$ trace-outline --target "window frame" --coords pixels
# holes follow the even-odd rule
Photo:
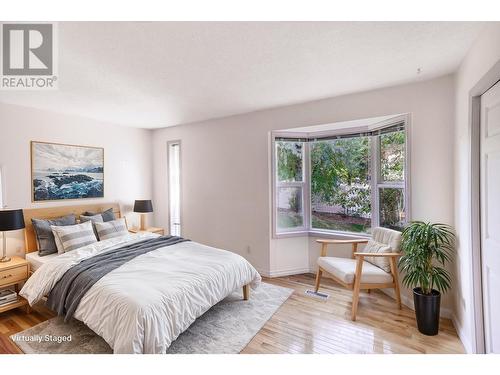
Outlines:
[[[374,170],[372,174],[376,177],[372,179],[372,190],[375,194],[372,194],[372,213],[375,206],[376,217],[372,217],[372,228],[380,226],[380,189],[386,188],[403,189],[406,221],[408,222],[410,217],[409,192],[409,155],[408,149],[409,145],[409,122],[407,118],[404,119],[405,124],[404,128],[405,136],[404,153],[405,157],[404,176],[404,181],[386,181],[382,178],[381,171],[381,152],[380,147],[381,135],[373,136],[377,139],[372,144],[371,154],[372,159],[371,163]],[[389,125],[385,125],[377,128],[376,130],[383,129]]]
[[[336,130],[306,133],[289,131],[271,131],[271,154],[272,208],[272,238],[276,239],[306,235],[310,236],[330,238],[368,238],[372,236],[368,233],[362,233],[312,228],[311,197],[311,177],[310,142],[304,142],[304,164],[303,168],[305,177],[303,192],[304,226],[290,231],[278,231],[277,222],[277,195],[278,191],[277,174],[276,145],[277,138],[312,139],[316,138],[366,132],[375,131],[403,122],[405,135],[405,153],[404,182],[383,182],[380,175],[380,135],[372,136],[370,154],[370,160],[372,172],[370,178],[372,192],[371,197],[372,212],[371,219],[371,229],[380,225],[379,196],[379,188],[402,188],[404,193],[406,223],[411,221],[411,183],[410,179],[411,151],[411,118],[409,114],[404,114],[376,124],[372,126],[347,128]]]
[[[179,139],[175,140],[167,141],[167,156],[166,160],[167,172],[167,199],[168,221],[168,229],[170,235],[172,225],[178,224],[179,234],[180,236],[182,233],[183,224],[183,220],[182,207],[183,209],[182,200],[183,196],[182,191],[183,191],[182,186],[182,141]],[[179,148],[179,163],[178,167],[179,171],[179,223],[172,223],[171,214],[171,203],[170,180],[170,160],[171,162],[170,149],[176,144]]]
[[[280,138],[280,133],[273,133],[272,144],[272,175],[273,187],[272,191],[273,213],[273,231],[275,237],[304,235],[303,234],[308,232],[308,227],[310,208],[310,199],[306,199],[310,196],[309,191],[310,187],[309,166],[309,146],[308,142],[302,142],[303,145],[302,150],[302,181],[300,182],[295,181],[289,182],[280,182],[277,177],[277,160],[276,156],[277,144],[276,138]],[[286,230],[278,231],[278,216],[277,212],[278,206],[278,194],[280,188],[286,188],[288,187],[302,187],[302,193],[303,225],[300,227],[296,227]],[[288,138],[294,133],[285,132],[282,136],[286,135]]]

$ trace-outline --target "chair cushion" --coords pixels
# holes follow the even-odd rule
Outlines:
[[[400,252],[401,238],[401,233],[397,231],[385,228],[378,227],[373,230],[372,237],[362,251],[366,253],[389,253],[393,252],[396,253]],[[386,272],[391,272],[390,261],[388,257],[365,257],[365,261],[366,261],[382,269]]]
[[[363,252],[368,253],[388,253],[392,252],[391,247],[388,245],[374,241],[374,240],[370,239],[363,250]],[[364,260],[380,268],[386,272],[391,272],[389,258],[385,257],[365,257]]]
[[[340,280],[347,284],[351,284],[354,282],[356,267],[356,259],[333,257],[320,257],[317,262],[320,267]],[[361,281],[363,283],[389,283],[393,281],[392,275],[386,272],[380,268],[368,262],[364,261],[363,263]]]
[[[400,252],[401,242],[401,232],[386,228],[378,227],[373,229],[372,237],[373,241],[384,244],[390,246],[392,252]]]

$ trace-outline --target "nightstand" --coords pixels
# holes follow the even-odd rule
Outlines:
[[[15,286],[15,291],[19,293],[19,284],[27,280],[29,276],[30,266],[26,260],[17,256],[13,256],[9,262],[0,263],[0,288]],[[0,313],[19,307],[26,306],[26,312],[29,313],[29,306],[27,300],[19,296],[17,300],[8,304],[0,306]]]
[[[164,235],[164,230],[163,228],[155,227],[150,227],[143,230],[142,230],[138,228],[133,228],[129,229],[129,232],[133,233],[148,232]]]

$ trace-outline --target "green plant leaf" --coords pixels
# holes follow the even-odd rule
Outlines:
[[[446,292],[451,287],[451,278],[448,272],[442,267],[436,265],[436,263],[442,266],[451,261],[455,248],[455,236],[452,228],[446,224],[438,223],[431,224],[420,221],[414,221],[405,227],[402,233],[402,243],[401,245],[403,254],[398,263],[399,268],[404,274],[402,281],[403,285],[410,288],[419,287],[422,289],[423,293],[430,294],[433,288],[442,292]]]

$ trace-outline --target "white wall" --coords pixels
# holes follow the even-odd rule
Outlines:
[[[473,328],[474,324],[472,288],[472,259],[471,236],[471,210],[470,203],[471,199],[470,182],[471,178],[470,167],[471,154],[470,149],[470,92],[494,65],[500,61],[500,24],[492,23],[486,27],[465,58],[456,74],[455,149],[455,204],[456,208],[455,217],[455,225],[459,235],[458,240],[459,245],[456,266],[456,272],[455,291],[456,295],[455,302],[455,324],[465,346],[468,351],[473,351]]]
[[[151,167],[152,163],[151,140],[151,131],[124,127],[79,117],[52,113],[31,108],[0,103],[0,164],[3,168],[5,191],[4,203],[10,208],[45,207],[59,205],[111,202],[119,202],[124,213],[131,212],[134,199],[148,198],[152,198],[152,180]],[[30,140],[104,147],[105,159],[105,198],[39,203],[31,203]],[[8,233],[10,254],[24,254],[24,243],[21,232]],[[134,224],[137,218],[133,213],[126,216],[130,224]]]
[[[246,257],[263,274],[276,275],[309,269],[314,262],[318,249],[313,242],[305,237],[271,240],[270,173],[270,131],[274,130],[403,113],[412,113],[411,146],[411,201],[413,218],[452,224],[454,219],[453,198],[453,149],[454,83],[452,75],[433,80],[405,85],[235,116],[157,130],[153,134],[154,160],[154,195],[157,206],[156,219],[163,226],[168,227],[166,170],[166,141],[180,139],[182,143],[182,182],[183,186],[182,209],[183,235],[194,240],[232,250]],[[445,308],[452,305],[451,294],[447,294],[442,302]]]

